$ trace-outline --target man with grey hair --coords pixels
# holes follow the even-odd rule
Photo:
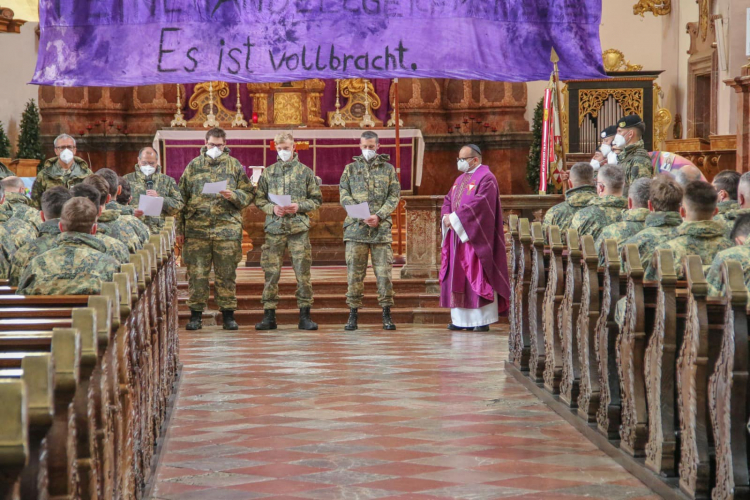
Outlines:
[[[580,162],[574,165],[570,170],[567,182],[568,188],[564,195],[566,200],[550,208],[546,213],[543,220],[543,227],[555,225],[559,227],[561,231],[568,229],[574,215],[597,197],[595,182],[594,169],[590,163]]]
[[[604,239],[613,239],[617,241],[618,249],[622,242],[644,229],[646,217],[650,214],[648,204],[650,197],[650,186],[652,179],[648,178],[638,178],[630,187],[628,194],[628,210],[624,211],[622,215],[621,221],[604,227],[595,241],[595,247],[598,254]],[[604,260],[600,255],[600,265],[604,265]]]
[[[605,227],[622,219],[623,210],[627,208],[627,200],[622,196],[625,183],[625,175],[623,170],[620,166],[607,165],[599,169],[597,180],[597,192],[599,196],[590,202],[588,206],[578,211],[572,219],[570,228],[577,230],[580,236],[591,234],[596,242],[601,232]]]
[[[40,208],[42,194],[52,186],[63,186],[69,189],[82,182],[84,178],[92,174],[86,162],[75,155],[77,150],[75,139],[67,134],[61,134],[54,141],[55,152],[57,156],[46,160],[38,173],[32,188],[31,202],[36,208]]]
[[[10,212],[11,216],[30,222],[38,231],[43,222],[40,211],[32,207],[30,199],[25,194],[26,187],[21,177],[11,176],[0,181],[5,189],[6,203],[2,204],[2,209]]]
[[[703,176],[701,171],[696,166],[692,165],[684,165],[673,174],[676,182],[684,189],[684,188],[688,183],[696,181],[703,180]]]

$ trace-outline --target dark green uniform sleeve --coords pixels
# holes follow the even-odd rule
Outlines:
[[[180,213],[184,205],[182,196],[174,180],[170,177],[167,184],[167,192],[162,195],[164,198],[164,207],[163,209],[164,215],[170,216],[174,216]]]
[[[400,186],[394,168],[390,173],[390,179],[387,198],[382,206],[375,215],[377,215],[381,221],[383,220],[393,213],[399,203],[400,197]]]
[[[340,197],[340,204],[343,206],[356,204],[356,203],[352,196],[349,183],[349,167],[347,166],[344,171],[341,178],[339,187]]]
[[[301,201],[298,205],[298,212],[305,213],[311,212],[319,208],[322,203],[322,194],[319,186],[318,185],[313,172],[309,170],[307,177],[307,196],[305,200]]]
[[[255,197],[255,203],[257,207],[267,215],[273,215],[273,210],[274,204],[268,200],[268,184],[266,170],[265,168],[258,181]]]
[[[178,189],[180,193],[183,203],[183,207],[177,218],[176,233],[179,235],[185,235],[185,211],[189,204],[191,193],[191,187],[187,173],[191,165],[188,164],[179,181]]]
[[[37,209],[41,209],[41,198],[44,192],[44,184],[42,172],[40,171],[37,175],[34,183],[32,187],[31,195],[31,199],[32,203]]]
[[[255,197],[255,188],[241,165],[237,162],[238,170],[236,182],[237,188],[233,190],[234,196],[231,197],[229,201],[238,209],[242,209],[250,205],[253,201]]]

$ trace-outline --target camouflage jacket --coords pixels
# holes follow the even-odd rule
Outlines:
[[[177,233],[189,238],[228,240],[242,240],[243,221],[242,210],[253,202],[255,195],[255,189],[239,161],[231,156],[229,148],[225,148],[223,153],[215,160],[206,155],[206,148],[202,147],[200,156],[191,161],[184,170],[178,185],[184,204],[178,223]],[[234,192],[230,201],[219,194],[202,194],[203,187],[206,183],[223,181],[228,180],[228,189]]]
[[[623,211],[621,221],[615,223],[603,228],[599,236],[595,241],[595,248],[598,254],[604,239],[615,239],[619,248],[622,242],[644,229],[645,225],[645,221],[650,212],[648,208],[638,208]],[[604,265],[604,261],[600,256],[600,265]]]
[[[648,262],[644,277],[645,280],[658,280],[654,258],[657,250],[666,249],[673,251],[675,265],[677,269],[678,280],[684,278],[682,265],[684,257],[691,255],[698,255],[702,260],[704,268],[709,267],[717,253],[732,246],[725,236],[724,227],[720,222],[710,221],[685,221],[678,227],[676,236],[670,240],[657,246]]]
[[[626,178],[626,188],[640,178],[651,178],[653,175],[653,164],[647,150],[645,149],[643,140],[639,140],[638,142],[625,146],[624,150],[618,155],[618,164],[624,171]],[[627,188],[624,193],[627,194]]]
[[[16,175],[4,164],[5,163],[0,162],[0,180],[1,180],[7,177],[14,176]]]
[[[627,207],[627,200],[622,197],[611,195],[606,195],[593,199],[588,205],[577,212],[571,221],[570,228],[578,231],[579,237],[590,233],[596,242],[603,228],[620,221],[622,217],[623,212]]]
[[[28,242],[37,238],[37,229],[30,223],[11,215],[8,211],[0,211],[0,225],[7,230],[10,235],[14,245],[12,253],[15,253],[16,250]]]
[[[16,250],[15,245],[8,231],[1,226],[0,227],[0,279],[8,279],[9,276],[12,257]]]
[[[727,223],[726,217],[727,213],[735,211],[741,208],[738,202],[734,200],[727,200],[719,203],[717,205],[719,212],[712,220]]]
[[[370,213],[379,217],[381,223],[375,228],[370,228],[360,219],[354,219],[347,216],[344,222],[344,241],[352,241],[368,243],[392,243],[392,220],[391,215],[398,205],[400,198],[400,186],[394,167],[389,163],[390,155],[380,154],[368,163],[361,155],[353,158],[354,162],[346,166],[342,175],[339,188],[340,202],[343,206],[368,202]]]
[[[104,253],[115,259],[122,264],[129,263],[130,261],[128,245],[114,238],[98,232],[95,236],[97,240],[98,240],[104,244],[105,249]]]
[[[112,281],[114,273],[119,272],[120,263],[104,253],[104,246],[94,236],[75,232],[67,232],[58,236],[56,247],[34,258],[20,277],[16,294],[23,295],[96,295],[100,293],[102,283]]]
[[[597,198],[596,188],[593,186],[585,185],[567,190],[565,194],[565,201],[550,208],[546,213],[543,220],[543,227],[555,225],[559,227],[562,232],[568,229],[574,215],[581,209],[589,204],[593,199]]]
[[[750,208],[745,209],[737,207],[739,208],[732,210],[728,210],[721,214],[721,213],[714,217],[714,220],[719,221],[723,223],[725,228],[725,236],[729,239],[735,223],[736,219],[741,215],[750,213]]]
[[[29,198],[19,193],[6,193],[6,198],[5,202],[1,207],[1,209],[8,210],[10,211],[11,216],[24,220],[32,224],[38,232],[43,222],[42,220],[40,211],[33,207]]]
[[[57,238],[61,233],[59,226],[60,219],[54,219],[49,221],[45,221],[39,229],[39,236],[34,240],[28,242],[17,250],[12,259],[10,273],[8,278],[11,286],[18,286],[21,275],[31,261],[37,256],[55,247]]]
[[[184,206],[182,197],[175,181],[172,177],[161,173],[157,170],[151,177],[153,184],[152,189],[158,193],[164,199],[161,217],[144,216],[143,221],[148,227],[151,233],[157,234],[164,225],[164,217],[169,216],[177,216]],[[131,207],[137,208],[140,200],[140,196],[145,195],[148,189],[145,176],[140,170],[137,164],[134,171],[124,176],[130,185],[132,198],[131,203]]]
[[[135,253],[143,247],[134,229],[126,222],[120,219],[120,213],[116,210],[104,210],[97,223],[98,225],[97,233],[106,235],[119,241],[126,245],[129,253]]]
[[[130,225],[136,234],[142,246],[149,242],[150,233],[147,225],[142,221],[133,215],[134,211],[130,206],[120,204],[116,202],[110,202],[105,205],[105,210],[114,210],[120,212],[120,219]]]
[[[710,296],[723,296],[725,291],[722,281],[721,265],[728,260],[733,260],[738,261],[743,270],[744,276],[744,281],[746,288],[750,285],[750,238],[747,238],[744,245],[729,248],[718,253],[715,257],[707,274],[706,278],[709,288],[708,292]],[[750,294],[748,294],[748,304],[750,304]]]
[[[68,170],[61,167],[56,156],[45,161],[38,173],[35,181],[32,187],[31,197],[33,206],[40,209],[42,194],[48,189],[55,186],[63,186],[69,189],[82,182],[84,178],[92,174],[92,172],[85,161],[78,157],[74,157],[74,162]]]
[[[307,231],[310,226],[309,213],[319,208],[322,203],[322,195],[314,174],[310,168],[299,162],[296,152],[294,156],[289,162],[278,161],[264,170],[258,182],[255,203],[258,208],[266,214],[265,231],[270,234],[294,234]],[[276,216],[273,212],[274,204],[268,198],[268,194],[285,195],[291,195],[292,203],[298,203],[298,212],[294,214],[287,214],[282,217]]]
[[[652,257],[654,250],[657,246],[670,240],[676,236],[678,227],[682,224],[683,220],[678,212],[652,212],[645,218],[645,228],[641,231],[621,242],[618,246],[619,253],[621,260],[621,268],[624,268],[624,262],[622,259],[622,250],[626,244],[635,244],[638,248],[639,253],[643,269],[647,268],[648,262]]]

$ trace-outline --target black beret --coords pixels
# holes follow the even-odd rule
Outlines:
[[[604,139],[610,137],[615,136],[617,132],[617,127],[615,124],[604,129],[600,134],[602,139]]]
[[[634,114],[621,118],[618,122],[618,128],[631,128],[643,122],[640,116],[636,114]]]

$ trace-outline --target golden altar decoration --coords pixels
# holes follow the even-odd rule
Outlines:
[[[340,81],[341,96],[348,98],[347,104],[339,111],[347,127],[359,127],[366,115],[370,115],[374,127],[383,127],[383,122],[376,117],[373,110],[379,109],[381,105],[381,100],[374,90],[374,86],[367,80],[363,78],[356,78],[352,79],[345,79]],[[335,112],[328,112],[328,121],[331,125]]]
[[[319,127],[324,125],[321,108],[321,99],[326,84],[320,79],[305,80],[281,83],[248,83],[247,88],[253,101],[253,111],[258,117],[257,125],[274,126],[295,126],[304,125],[310,127]]]
[[[667,15],[671,13],[671,0],[639,0],[638,3],[633,6],[633,11],[634,15],[640,15],[642,18],[646,12],[651,12],[655,17]]]
[[[211,115],[220,125],[225,126],[231,123],[235,115],[222,104],[221,99],[227,97],[230,92],[229,84],[225,82],[214,81],[197,84],[194,89],[188,105],[191,109],[196,110],[195,115],[188,122],[188,127],[197,128],[203,128]]]
[[[643,69],[643,65],[631,64],[629,60],[625,60],[624,53],[616,49],[608,49],[602,53],[602,56],[605,69],[608,72],[624,71],[628,72],[635,71],[639,71]]]

